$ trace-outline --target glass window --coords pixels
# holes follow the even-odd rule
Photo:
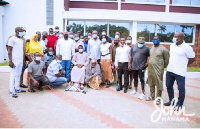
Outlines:
[[[141,2],[139,3],[143,2],[156,3],[165,3],[165,0],[124,0],[127,2]]]
[[[173,4],[179,4],[190,5],[190,1],[192,0],[173,0]]]
[[[71,30],[69,30],[75,33],[78,31],[81,31],[81,34],[85,33],[84,32],[84,22],[82,21],[69,21],[68,24],[69,26],[70,24]]]
[[[191,5],[200,5],[200,0],[191,0]]]
[[[140,37],[144,37],[146,42],[152,42],[153,39],[155,35],[155,28],[156,24],[138,24],[137,27],[137,38]]]
[[[121,37],[127,38],[129,35],[129,33],[130,23],[109,23],[109,35],[112,40],[114,39],[116,31],[117,32],[119,32]]]
[[[157,35],[161,36],[161,42],[172,42],[172,39],[174,35],[175,29],[175,25],[171,25],[157,24]]]
[[[178,25],[176,27],[176,32],[183,32],[184,34],[184,39],[186,43],[192,43],[193,41],[193,32],[194,26],[179,25]]]
[[[98,31],[98,35],[100,36],[103,29],[105,29],[107,32],[107,24],[108,26],[107,22],[101,22],[95,21],[97,22],[93,21],[95,22],[86,21],[86,33],[92,33],[92,30],[97,30]]]

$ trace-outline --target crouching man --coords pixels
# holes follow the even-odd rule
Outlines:
[[[28,72],[30,79],[30,87],[28,91],[31,92],[35,92],[35,90],[33,88],[37,87],[38,89],[38,90],[42,91],[43,90],[42,86],[49,85],[49,81],[45,74],[46,74],[46,67],[44,62],[42,61],[41,60],[41,56],[42,56],[39,52],[35,52],[37,53],[34,53],[34,61],[31,62],[28,66]]]
[[[49,65],[47,69],[47,74],[46,74],[50,82],[49,88],[52,90],[55,86],[59,86],[67,82],[67,80],[64,76],[64,74],[61,64],[60,64],[62,60],[62,56],[61,55],[57,55],[55,60],[52,61]]]

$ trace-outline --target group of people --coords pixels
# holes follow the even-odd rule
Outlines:
[[[167,67],[166,78],[166,85],[169,97],[169,101],[163,105],[167,106],[171,105],[174,95],[173,85],[175,80],[177,81],[179,93],[178,103],[176,105],[176,110],[179,110],[183,104],[185,96],[185,76],[187,71],[187,65],[193,63],[195,59],[193,48],[184,42],[184,33],[180,32],[176,33],[173,38],[173,42],[170,46],[170,51],[162,45],[160,43],[161,37],[156,35],[153,39],[153,47],[148,47],[145,43],[145,37],[138,37],[137,43],[133,43],[131,35],[125,38],[121,36],[119,32],[115,32],[115,37],[113,41],[107,35],[105,30],[103,29],[100,35],[96,29],[84,36],[78,30],[76,33],[70,32],[71,28],[67,24],[65,32],[60,32],[58,26],[54,29],[50,28],[48,34],[46,31],[42,32],[37,31],[30,39],[25,40],[26,29],[19,27],[15,27],[15,35],[10,36],[7,43],[9,62],[9,66],[11,67],[10,84],[10,95],[15,98],[19,96],[15,93],[27,92],[23,90],[19,87],[28,88],[28,92],[35,92],[35,89],[43,90],[42,86],[48,86],[51,90],[57,86],[67,83],[66,91],[67,90],[74,86],[78,91],[88,86],[94,89],[99,89],[101,85],[109,88],[112,84],[117,85],[116,89],[117,91],[124,90],[124,93],[127,93],[128,89],[132,89],[132,81],[134,86],[132,91],[130,93],[131,95],[138,94],[138,84],[140,79],[142,93],[137,97],[140,99],[146,99],[146,101],[154,101],[156,97],[162,97],[164,68]],[[24,71],[28,67],[27,86],[23,84],[23,77]],[[145,96],[145,86],[146,82],[150,86],[150,97]],[[148,75],[147,82],[145,79],[145,71],[148,66]],[[156,104],[160,104],[161,100],[157,99]],[[155,95],[155,86],[157,86],[157,95]]]

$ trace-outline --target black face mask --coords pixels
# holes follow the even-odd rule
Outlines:
[[[68,39],[68,35],[64,35],[64,39]]]
[[[118,42],[114,42],[114,43],[117,47],[118,43]]]
[[[44,39],[48,37],[46,35],[42,37],[44,38]]]

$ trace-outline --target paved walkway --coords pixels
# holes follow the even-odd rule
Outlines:
[[[51,91],[50,90],[38,91],[34,93],[20,93],[18,98],[12,98],[8,95],[9,91],[9,78],[10,74],[7,72],[0,72],[0,127],[7,127],[42,128],[57,128],[61,127],[66,128],[74,127],[81,128],[144,128],[149,127],[156,128],[160,127],[167,128],[187,128],[200,127],[200,79],[186,79],[186,99],[184,104],[185,106],[185,113],[190,114],[195,113],[195,115],[190,117],[179,116],[175,116],[174,113],[171,115],[162,115],[161,119],[156,122],[151,122],[151,115],[156,109],[154,106],[153,102],[147,102],[144,100],[139,100],[136,95],[129,95],[129,93],[124,94],[123,91],[117,92],[114,86],[109,88],[102,88],[98,90],[89,89],[86,95],[80,92],[76,92],[64,91],[65,87],[64,85],[57,88]],[[164,102],[168,101],[167,94],[165,86],[164,85],[163,98]],[[146,90],[146,95],[149,96],[149,88],[147,85]],[[175,86],[175,92],[176,98],[178,94],[177,90],[177,86]],[[155,118],[159,118],[157,113]]]

